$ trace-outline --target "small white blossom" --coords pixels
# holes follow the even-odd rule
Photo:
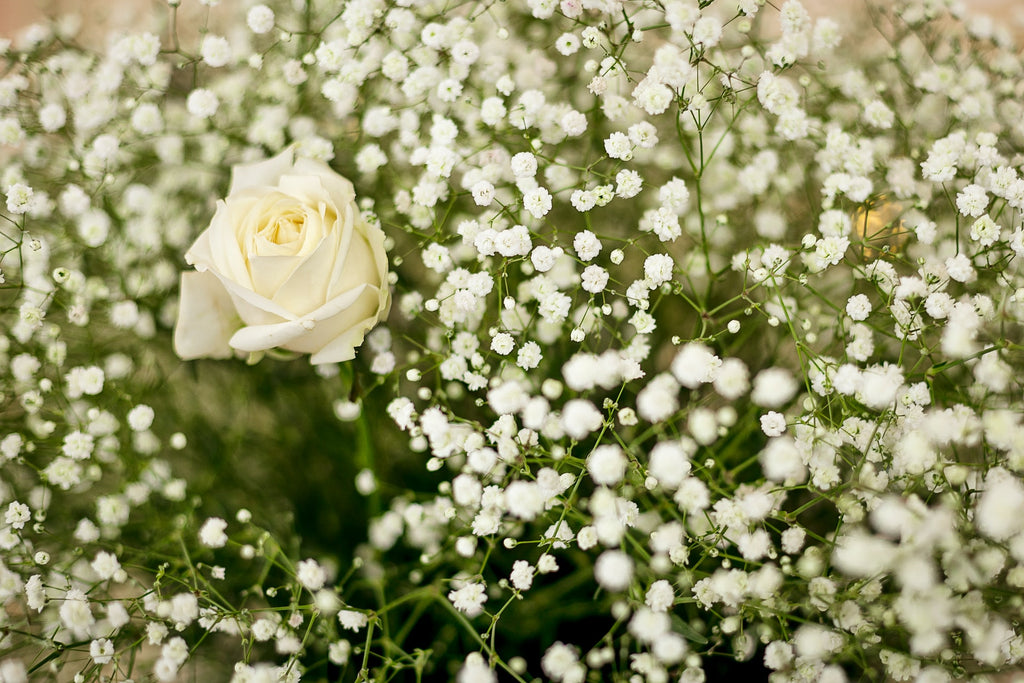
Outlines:
[[[632,158],[633,143],[627,135],[621,132],[612,133],[605,141],[604,145],[607,155],[612,158],[627,161]]]
[[[625,474],[628,464],[628,460],[622,450],[617,445],[601,445],[594,449],[587,458],[587,469],[591,477],[596,483],[607,486],[612,486],[620,482]]]
[[[522,591],[529,590],[533,583],[534,575],[534,569],[527,561],[519,560],[514,563],[510,578],[511,583],[517,590]]]
[[[327,576],[326,572],[315,559],[307,559],[299,562],[296,567],[296,578],[303,587],[314,592],[322,588],[325,584],[327,580]]]
[[[198,118],[205,119],[212,117],[218,110],[220,103],[218,98],[212,91],[200,88],[192,91],[189,95],[186,102],[186,106],[189,113]]]
[[[264,34],[273,29],[275,20],[275,15],[272,9],[265,5],[261,4],[253,7],[249,10],[246,16],[246,20],[247,24],[252,31],[257,34]]]
[[[989,201],[986,190],[982,186],[975,184],[967,185],[956,197],[956,204],[959,211],[962,215],[972,217],[977,217],[982,215],[988,205]]]
[[[774,411],[770,411],[760,417],[760,422],[761,428],[765,435],[772,437],[782,436],[786,429],[786,421],[783,415]]]
[[[13,214],[23,214],[28,212],[31,207],[34,192],[32,188],[22,183],[15,183],[7,188],[6,193],[6,207],[8,211]]]
[[[538,168],[538,163],[536,158],[532,153],[526,152],[522,152],[514,155],[511,159],[510,164],[513,175],[517,178],[531,178],[536,175]]]
[[[31,518],[31,511],[28,505],[17,501],[12,501],[7,507],[4,518],[5,523],[11,527],[18,530],[23,529],[25,525]]]
[[[525,193],[523,197],[523,207],[535,218],[542,218],[551,210],[552,204],[552,199],[550,194],[544,187],[538,187]]]
[[[358,631],[365,627],[368,623],[368,617],[365,613],[353,610],[339,610],[338,617],[340,625],[347,630]]]
[[[491,349],[500,355],[508,355],[514,348],[514,341],[511,335],[505,332],[501,332],[494,335],[491,340]]]
[[[609,279],[609,273],[603,268],[596,265],[591,265],[584,269],[581,278],[582,288],[586,291],[595,294],[599,293],[605,289]]]
[[[459,588],[449,592],[448,598],[453,604],[456,609],[464,613],[471,618],[477,616],[483,612],[483,605],[487,598],[484,584],[476,582],[467,582]]]
[[[866,320],[872,309],[871,303],[867,296],[863,294],[859,294],[851,297],[847,302],[846,311],[852,320],[859,321]]]
[[[634,569],[634,562],[626,553],[616,550],[608,550],[598,557],[594,567],[594,575],[599,585],[603,588],[612,592],[624,592],[632,582]]]
[[[99,665],[103,665],[112,661],[115,650],[112,642],[106,638],[102,638],[91,641],[90,645],[90,655],[93,661]]]
[[[203,39],[200,48],[200,54],[204,62],[211,67],[222,67],[228,64],[231,58],[231,47],[229,43],[225,38],[211,34],[207,34]]]
[[[206,520],[200,529],[199,534],[199,538],[203,545],[213,548],[219,548],[226,545],[228,538],[225,532],[227,526],[227,522],[221,518],[211,517]]]
[[[596,257],[600,252],[602,248],[601,242],[594,233],[588,230],[582,230],[575,235],[573,243],[573,247],[579,258],[584,261],[589,261]]]
[[[154,411],[149,405],[141,404],[136,406],[128,413],[127,420],[130,426],[133,431],[145,431],[151,426],[155,415]]]

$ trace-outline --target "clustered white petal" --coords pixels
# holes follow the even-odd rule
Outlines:
[[[929,683],[1024,666],[1019,593],[1024,584],[1024,420],[1022,416],[1024,71],[1006,25],[972,16],[956,3],[904,1],[855,33],[794,1],[758,2],[539,0],[481,5],[360,0],[332,3],[202,1],[203,25],[172,0],[169,26],[142,25],[91,45],[70,20],[36,24],[0,44],[0,192],[0,597],[6,622],[2,682],[73,669],[84,683],[119,673],[161,681],[230,668],[232,682],[294,681],[329,670],[385,679],[414,671],[464,682],[501,680],[704,682],[710,661],[757,660],[779,681],[912,680]],[[287,362],[304,353],[313,368]]]

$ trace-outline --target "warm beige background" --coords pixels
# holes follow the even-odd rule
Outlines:
[[[10,36],[13,30],[30,22],[36,17],[36,12],[30,0],[0,0],[0,35]]]

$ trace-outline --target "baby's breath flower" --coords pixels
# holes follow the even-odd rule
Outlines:
[[[621,592],[626,590],[632,581],[634,569],[634,564],[631,558],[620,550],[607,550],[599,556],[594,567],[595,578],[601,587],[613,592]]]
[[[325,571],[314,559],[307,559],[298,563],[296,570],[296,578],[302,586],[311,591],[316,591],[323,587],[328,579]]]
[[[229,43],[225,38],[211,34],[207,34],[203,39],[201,44],[200,51],[203,62],[212,67],[222,67],[226,65],[231,58],[231,47]]]
[[[9,213],[16,214],[23,214],[29,211],[34,193],[33,189],[23,183],[17,183],[7,187],[6,194],[6,206]]]
[[[275,15],[272,9],[265,4],[256,5],[249,9],[246,18],[247,25],[254,33],[261,34],[265,34],[273,29],[275,21]]]
[[[448,598],[453,604],[456,609],[464,613],[471,618],[477,616],[483,612],[483,604],[486,600],[485,587],[482,583],[472,582],[466,582],[459,588],[453,590],[448,594]]]
[[[186,105],[189,113],[198,118],[205,119],[212,117],[217,111],[220,103],[218,98],[211,90],[199,88],[191,92],[188,97]]]
[[[338,614],[338,619],[341,626],[347,630],[358,631],[365,627],[368,622],[368,618],[365,613],[352,610],[341,610]]]
[[[225,532],[227,524],[223,519],[212,517],[205,521],[199,532],[200,541],[205,545],[212,548],[219,548],[226,545],[228,538]]]

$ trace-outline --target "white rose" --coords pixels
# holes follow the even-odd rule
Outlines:
[[[183,359],[230,357],[235,351],[254,352],[277,348],[311,354],[312,364],[338,362],[352,359],[366,332],[387,315],[390,305],[383,231],[363,220],[355,202],[353,185],[320,161],[298,158],[291,148],[268,160],[233,167],[228,197],[220,201],[210,225],[191,246],[185,258],[197,271],[182,273],[179,311],[174,337],[175,352]]]

